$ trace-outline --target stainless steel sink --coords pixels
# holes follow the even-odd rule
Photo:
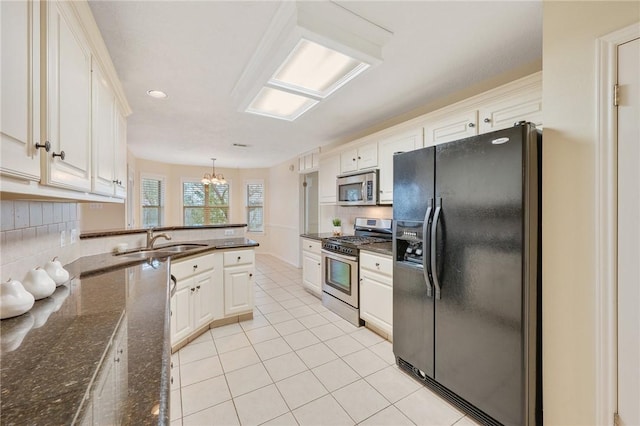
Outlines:
[[[129,258],[137,258],[141,259],[148,258],[152,258],[167,257],[173,254],[180,253],[199,248],[206,247],[206,244],[198,244],[186,243],[184,244],[177,244],[169,246],[160,247],[153,249],[142,249],[140,250],[122,253],[117,253],[116,256],[121,256]]]
[[[160,247],[154,250],[172,253],[178,253],[199,248],[208,246],[205,244],[176,244],[176,245]]]

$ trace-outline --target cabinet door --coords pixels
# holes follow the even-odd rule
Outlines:
[[[371,168],[374,168],[378,166],[378,147],[377,143],[370,143],[370,144],[359,147],[357,152],[358,166],[359,170]]]
[[[368,272],[361,272],[360,289],[360,317],[366,321],[371,323],[387,333],[392,335],[393,309],[393,294],[391,281],[387,278]]]
[[[321,257],[316,254],[303,251],[303,286],[318,296],[321,296]]]
[[[98,375],[95,389],[93,393],[93,423],[96,425],[111,425],[116,424],[116,389],[115,378],[116,372],[114,358],[114,346],[112,344],[105,358]]]
[[[253,266],[238,266],[225,268],[224,279],[225,316],[234,315],[251,312],[253,308]]]
[[[33,180],[40,180],[40,171],[39,150],[36,150],[34,144],[40,141],[40,1],[22,1],[18,2],[0,1],[1,20],[0,24],[1,38],[0,60],[3,66],[0,75],[1,108],[2,114],[0,122],[1,148],[0,155],[0,173]]]
[[[115,185],[115,196],[119,198],[126,198],[127,192],[127,138],[126,134],[127,128],[126,119],[116,106],[115,111],[116,126],[115,133],[116,133],[114,159],[114,180],[116,180]]]
[[[322,204],[336,204],[336,176],[340,174],[340,155],[331,156],[322,158],[320,162],[318,182],[319,186],[319,202]]]
[[[340,173],[346,173],[356,171],[358,168],[358,152],[356,148],[350,149],[341,153],[340,156]]]
[[[407,133],[384,139],[379,142],[379,200],[381,204],[392,204],[393,200],[393,157],[394,153],[411,151],[422,147],[423,143],[423,134],[422,127]]]
[[[195,292],[195,288],[193,285],[193,277],[182,281],[178,281],[176,291],[172,299],[171,317],[172,325],[171,329],[174,330],[171,343],[174,345],[182,340],[186,337],[193,331],[192,310],[191,306],[192,304],[193,292]]]
[[[110,196],[114,195],[114,166],[116,141],[115,98],[111,89],[103,75],[102,69],[94,62],[92,73],[92,160],[92,192]]]
[[[122,320],[118,332],[114,341],[115,345],[115,356],[114,360],[115,364],[115,390],[116,406],[118,409],[119,419],[121,414],[121,409],[125,406],[128,395],[128,330],[127,317],[125,316]]]
[[[193,314],[194,324],[193,329],[196,330],[201,326],[209,323],[214,319],[213,304],[214,279],[210,271],[207,273],[195,276],[193,280],[193,284],[195,288],[193,295]]]
[[[477,110],[469,111],[447,115],[442,118],[428,123],[424,128],[425,146],[431,146],[477,135]]]
[[[532,122],[538,126],[542,126],[542,95],[539,87],[534,89],[530,89],[525,92],[518,93],[508,98],[493,102],[482,107],[479,111],[479,119],[480,133],[484,133],[511,127],[516,123],[522,121]]]
[[[51,152],[48,153],[46,165],[46,183],[51,185],[86,191],[91,191],[91,55],[69,2],[52,2],[40,3],[47,8],[46,65],[46,135],[51,144]],[[53,157],[53,153],[60,154],[64,150],[66,158]]]

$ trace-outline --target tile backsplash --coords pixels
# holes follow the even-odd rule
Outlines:
[[[49,260],[57,256],[63,264],[69,263],[80,257],[81,253],[79,241],[80,220],[79,213],[79,204],[71,202],[22,201],[1,200],[0,205],[0,262],[1,274],[0,278],[3,282],[11,278],[22,280],[28,270],[37,266],[42,266]]]

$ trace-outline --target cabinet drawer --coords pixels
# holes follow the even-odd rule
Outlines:
[[[215,253],[203,256],[191,257],[171,264],[171,274],[175,276],[178,281],[182,279],[214,268],[214,259]]]
[[[305,251],[316,254],[320,255],[321,253],[321,242],[316,240],[307,239],[303,238],[302,241],[302,249]]]
[[[224,253],[224,266],[231,266],[245,264],[250,264],[254,263],[254,250],[241,250],[239,251],[230,251]]]
[[[390,277],[392,276],[393,270],[392,258],[389,256],[381,256],[368,253],[361,251],[360,254],[360,267],[364,269],[370,270]]]

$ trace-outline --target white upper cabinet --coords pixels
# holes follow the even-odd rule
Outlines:
[[[510,127],[521,121],[531,122],[540,128],[542,124],[542,96],[541,73],[536,73],[492,90],[426,115],[424,118],[425,146],[431,146]]]
[[[378,148],[377,143],[372,142],[349,150],[343,151],[340,156],[340,173],[344,173],[355,172],[361,170],[374,168],[378,166]]]
[[[126,121],[120,112],[113,91],[108,83],[102,70],[94,59],[92,70],[92,192],[99,194],[126,198]]]
[[[298,168],[299,173],[307,173],[317,171],[319,166],[319,150],[309,153],[300,156],[298,160],[299,163]]]
[[[115,122],[116,126],[115,131],[116,132],[114,170],[115,196],[119,198],[126,198],[127,192],[127,124],[125,116],[122,113],[119,108],[116,108],[115,113]]]
[[[417,128],[410,131],[382,139],[379,143],[379,200],[380,204],[392,204],[393,200],[393,156],[395,153],[411,151],[423,147],[423,128]]]
[[[92,192],[105,195],[113,195],[115,186],[114,167],[116,144],[116,134],[115,99],[113,93],[100,68],[94,61],[92,69],[92,155],[93,159],[92,186]]]
[[[44,184],[85,191],[91,191],[91,54],[79,22],[69,2],[50,1],[42,3],[46,11],[46,138],[52,146],[44,166],[45,170]]]
[[[0,159],[0,173],[30,180],[40,181],[40,155],[47,154],[35,148],[35,144],[41,142],[40,137],[40,3],[36,1],[0,1],[1,17],[0,29],[1,33],[0,58],[2,65],[0,93],[2,105],[0,123],[1,144]]]
[[[339,153],[334,155],[328,156],[321,158],[319,168],[318,187],[319,195],[319,202],[322,204],[336,204],[336,176],[340,174],[340,157]]]
[[[534,123],[539,128],[542,124],[542,95],[541,90],[537,87],[524,90],[516,96],[511,96],[501,99],[497,99],[482,106],[479,110],[479,133],[485,133],[511,127],[516,123],[522,121],[526,121]]]
[[[478,131],[477,124],[478,111],[474,109],[464,111],[454,112],[432,120],[428,120],[424,128],[425,142],[425,146],[431,146],[460,139],[477,135]]]
[[[1,44],[0,56],[2,61],[1,84],[2,100],[0,170],[0,181],[3,192],[40,197],[100,201],[115,201],[113,197],[126,198],[126,117],[131,111],[102,38],[86,1],[47,1],[28,0],[12,2],[1,2]],[[100,67],[92,74],[92,66],[98,63]]]

